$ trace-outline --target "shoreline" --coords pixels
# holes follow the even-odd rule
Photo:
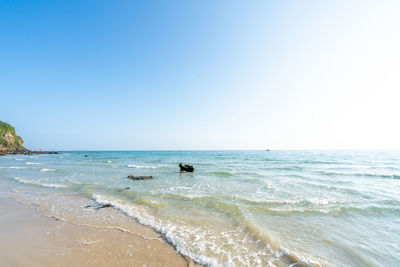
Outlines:
[[[18,200],[1,196],[0,201],[0,231],[2,238],[0,242],[0,266],[7,266],[126,266],[200,266],[188,257],[177,252],[173,246],[165,241],[162,236],[146,226],[140,225],[133,221],[131,226],[136,227],[136,232],[127,231],[114,227],[101,227],[82,224],[76,224],[56,217],[43,214],[35,204],[25,203]]]
[[[1,151],[0,149],[0,156],[15,155],[27,155],[44,154],[59,154],[59,152],[53,151],[40,151],[22,150],[14,150],[10,151],[6,150],[7,151]]]
[[[160,221],[156,224],[141,215],[141,211],[131,210],[129,204],[124,201],[120,202],[101,194],[94,194],[91,189],[76,188],[62,189],[69,187],[62,183],[60,184],[51,182],[37,183],[36,180],[22,180],[22,185],[37,186],[34,190],[29,189],[20,191],[12,186],[11,198],[28,205],[34,205],[38,213],[52,219],[64,221],[78,226],[82,225],[97,228],[110,228],[129,233],[135,233],[135,225],[139,225],[156,234],[159,242],[164,243],[171,247],[176,254],[185,259],[184,265],[180,265],[179,262],[168,265],[162,264],[164,266],[205,266],[218,265],[218,261],[208,257],[207,253],[192,253],[190,244],[183,246],[175,241],[175,236],[179,236],[179,231],[174,233],[167,230],[164,224]],[[267,246],[261,249],[266,253],[270,253],[269,260],[278,266],[289,266],[292,264],[297,264],[297,266],[311,266],[292,253],[277,247],[270,247],[271,243],[267,242]],[[121,265],[116,260],[106,266]],[[150,258],[148,262],[158,264],[157,259]],[[110,223],[108,219],[110,216],[119,219]],[[116,190],[124,192],[125,184]],[[21,180],[14,178],[19,184]],[[199,227],[203,227],[199,224],[193,224]],[[249,242],[255,241],[250,237]],[[207,242],[207,238],[203,238],[204,242]],[[5,196],[0,194],[0,199]],[[218,236],[218,233],[210,238]],[[56,191],[59,187],[61,191]],[[225,263],[227,259],[222,259]],[[145,266],[151,266],[147,263]]]
[[[398,202],[391,201],[397,197],[391,187],[399,185],[397,165],[399,161],[398,153],[380,153],[378,163],[375,154],[348,153],[339,156],[335,153],[322,155],[318,152],[280,152],[267,157],[264,152],[210,152],[144,153],[128,152],[124,153],[104,152],[91,153],[83,152],[62,153],[58,155],[12,155],[0,158],[0,197],[14,198],[28,204],[34,204],[42,214],[76,224],[102,228],[112,228],[134,233],[136,222],[148,230],[142,236],[161,239],[175,248],[175,252],[188,256],[196,262],[208,266],[218,266],[226,264],[241,266],[282,266],[387,265],[397,262],[396,250],[388,254],[377,252],[373,243],[361,249],[357,240],[382,240],[383,235],[388,242],[377,247],[387,250],[392,249],[399,239],[383,226],[398,213]],[[182,159],[195,165],[197,171],[192,174],[178,172],[177,163]],[[155,177],[151,180],[135,181],[126,178],[129,174]],[[372,190],[370,183],[380,186]],[[312,194],[316,190],[321,190],[319,195]],[[398,229],[399,224],[393,224],[394,229]]]

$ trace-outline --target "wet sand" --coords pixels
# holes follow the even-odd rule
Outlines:
[[[0,198],[0,266],[104,266],[196,266],[190,259],[177,253],[171,245],[163,241],[160,235],[154,232],[148,237],[141,233],[143,226],[137,224],[137,233],[105,228],[74,224],[43,215],[38,212],[35,206],[21,203],[12,199]]]

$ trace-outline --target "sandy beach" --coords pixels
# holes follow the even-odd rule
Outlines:
[[[159,234],[140,225],[136,225],[136,232],[127,232],[116,229],[78,225],[41,214],[34,205],[25,204],[12,199],[0,198],[0,266],[196,266],[191,260],[175,252],[174,248],[163,240]]]

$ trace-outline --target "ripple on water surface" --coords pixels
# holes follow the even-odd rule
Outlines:
[[[306,262],[317,265],[344,266],[348,265],[395,266],[400,259],[400,253],[392,244],[400,244],[400,236],[391,234],[400,232],[400,152],[336,152],[290,151],[206,151],[156,152],[70,152],[57,155],[43,155],[27,160],[4,158],[0,161],[1,176],[0,187],[14,189],[5,191],[20,194],[25,190],[40,193],[41,207],[45,210],[53,210],[58,217],[89,223],[92,216],[100,226],[102,215],[107,212],[116,212],[125,216],[119,227],[127,227],[129,220],[136,220],[151,227],[161,234],[182,253],[202,262],[217,266],[287,266],[295,262]],[[93,201],[99,203],[112,203],[115,208],[107,210],[86,208]],[[178,162],[194,164],[195,173],[179,173]],[[126,179],[127,175],[153,175],[153,180],[134,181]],[[85,199],[82,203],[74,198],[75,195]],[[34,193],[28,196],[34,200]],[[65,205],[69,201],[77,203]]]

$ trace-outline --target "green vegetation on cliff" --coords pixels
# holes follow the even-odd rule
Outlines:
[[[0,151],[8,151],[23,150],[27,150],[22,146],[23,142],[22,138],[16,135],[14,127],[13,127],[7,123],[0,121]]]

